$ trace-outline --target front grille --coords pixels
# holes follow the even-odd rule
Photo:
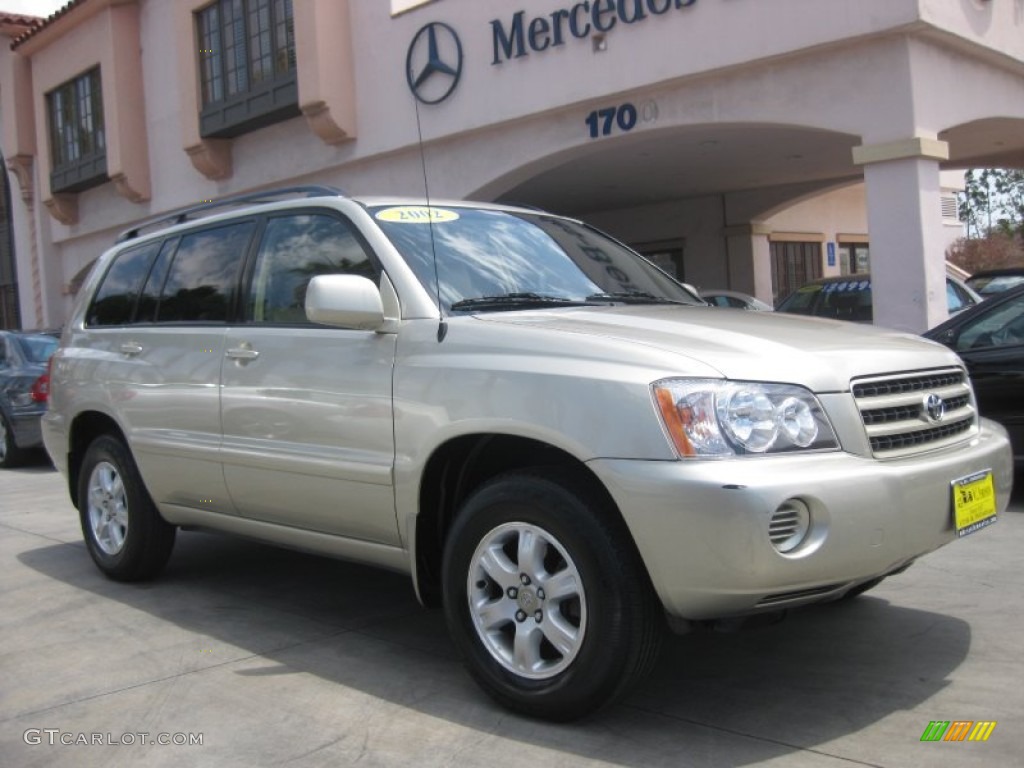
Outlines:
[[[921,414],[921,403],[862,411],[862,417],[865,425],[883,424],[892,422],[912,420]],[[964,408],[971,401],[967,394],[945,399],[945,407],[947,412]]]
[[[907,377],[864,380],[854,383],[853,392],[857,399],[914,392],[918,392],[952,386],[962,383],[965,375],[959,370],[952,370],[943,372],[907,375]]]
[[[973,434],[975,430],[976,418],[969,380],[960,368],[857,380],[853,382],[852,389],[874,456],[881,458],[895,458],[927,451],[957,442]],[[941,413],[928,414],[927,400],[933,394],[942,401]]]

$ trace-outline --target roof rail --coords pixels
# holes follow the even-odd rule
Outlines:
[[[209,214],[218,209],[239,205],[272,202],[288,197],[305,198],[329,196],[345,196],[341,189],[327,185],[304,185],[272,189],[241,194],[182,208],[145,221],[120,233],[116,240],[118,244],[138,237],[145,231],[162,227],[168,227],[187,222],[195,218],[199,218],[198,214]]]

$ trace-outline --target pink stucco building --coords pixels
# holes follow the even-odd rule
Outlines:
[[[1024,168],[1024,3],[1015,0],[504,0],[73,0],[47,20],[0,14],[0,147],[11,182],[8,217],[22,326],[59,326],[67,316],[81,274],[123,228],[196,201],[274,186],[318,182],[356,191],[516,201],[579,216],[627,241],[693,285],[741,289],[769,301],[813,276],[870,266],[875,276],[876,323],[920,332],[945,316],[943,254],[959,230],[948,172],[980,165]]]

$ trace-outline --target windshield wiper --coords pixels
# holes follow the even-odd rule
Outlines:
[[[662,297],[658,297],[647,292],[639,291],[633,292],[621,292],[597,293],[587,296],[586,300],[591,303],[608,302],[620,302],[630,304],[679,304],[686,305],[686,303]]]
[[[571,298],[552,296],[546,296],[531,292],[518,292],[492,296],[486,296],[463,299],[452,304],[450,309],[454,311],[478,309],[517,309],[556,306],[579,306],[585,303]]]

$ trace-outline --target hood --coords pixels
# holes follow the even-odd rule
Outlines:
[[[846,391],[855,377],[960,365],[958,358],[943,346],[909,334],[846,322],[772,313],[755,313],[743,310],[669,305],[590,307],[480,314],[476,318],[491,323],[529,327],[534,329],[615,340],[664,352],[666,368],[679,368],[679,375],[704,375],[708,367],[728,379],[796,383],[819,393]]]

